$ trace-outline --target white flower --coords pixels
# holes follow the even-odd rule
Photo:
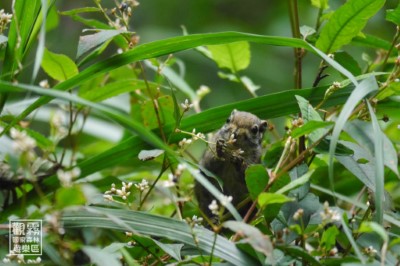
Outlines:
[[[39,86],[43,88],[49,88],[50,86],[47,79],[45,79],[39,82]]]
[[[192,143],[192,139],[188,139],[184,138],[179,142],[179,146],[182,148],[191,144]]]
[[[11,138],[13,138],[14,139],[13,148],[15,151],[20,152],[31,152],[36,146],[36,142],[33,138],[29,137],[25,131],[20,131],[14,128],[11,128],[10,132]]]
[[[378,251],[376,249],[375,250],[373,246],[368,246],[370,247],[366,247],[364,250],[364,251],[367,255],[372,256],[376,255]]]
[[[216,200],[213,200],[209,206],[208,207],[211,212],[216,215],[218,215],[219,206],[218,205]]]
[[[104,199],[109,201],[113,201],[113,197],[110,195],[103,195],[103,197]]]
[[[192,220],[193,221],[195,225],[199,225],[203,222],[203,218],[201,217],[199,217],[195,215],[193,215]]]
[[[199,89],[196,92],[196,93],[200,100],[201,99],[206,95],[209,94],[211,90],[210,89],[208,86],[202,85],[201,85]]]
[[[298,220],[303,216],[304,212],[304,210],[300,208],[301,209],[299,209],[294,213],[293,218],[293,219],[297,221]]]
[[[329,203],[327,202],[325,202],[324,205],[324,211],[320,213],[322,220],[326,223],[334,222],[336,221],[340,221],[341,219],[340,213],[338,211],[330,209],[329,207]]]
[[[143,179],[142,179],[141,183],[135,184],[135,186],[138,190],[142,192],[143,191],[148,188],[149,188],[149,185],[147,180]]]
[[[230,196],[222,195],[220,199],[220,202],[222,206],[226,206],[228,203],[232,202],[233,198],[234,197]]]
[[[79,176],[81,174],[81,170],[77,167],[75,167],[67,171],[60,169],[57,171],[57,175],[59,180],[63,186],[68,187],[72,185],[72,180]]]
[[[181,103],[181,105],[183,109],[184,112],[188,111],[189,109],[193,107],[193,104],[190,103],[188,99],[187,100],[186,98],[184,103]]]
[[[170,187],[174,187],[176,184],[176,178],[171,172],[168,176],[168,180],[163,182],[163,187],[167,187],[166,188]]]

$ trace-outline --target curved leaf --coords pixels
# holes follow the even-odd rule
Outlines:
[[[77,86],[84,82],[97,76],[124,65],[142,60],[170,54],[204,45],[223,44],[241,41],[245,41],[261,43],[269,45],[295,47],[303,48],[314,52],[306,42],[300,39],[272,36],[266,36],[234,32],[220,32],[222,33],[198,34],[168,38],[170,39],[160,40],[140,45],[131,50],[124,53],[116,55],[108,59],[92,65],[73,77],[63,82],[56,85],[53,89],[60,90],[67,90]],[[54,98],[47,96],[43,96],[25,110],[9,124],[11,125],[6,128],[4,132],[9,130],[9,128],[23,119],[33,111],[52,100]]]
[[[65,81],[78,74],[78,69],[76,65],[70,58],[65,55],[52,53],[45,48],[41,65],[45,72],[54,79],[60,81]]]
[[[68,228],[82,228],[86,227],[93,228],[103,228],[112,230],[129,231],[139,234],[149,235],[155,237],[165,238],[185,244],[194,247],[198,247],[205,252],[210,254],[213,249],[213,254],[235,265],[257,265],[255,261],[245,253],[238,249],[233,243],[219,235],[217,235],[214,247],[214,238],[215,236],[213,232],[202,227],[198,227],[190,228],[187,223],[169,218],[136,211],[115,209],[96,207],[84,207],[64,212],[62,219],[64,226]],[[193,238],[193,232],[198,240],[196,244]]]
[[[337,120],[334,128],[332,133],[332,137],[330,142],[329,155],[330,153],[329,162],[329,177],[332,188],[333,186],[333,160],[340,133],[351,114],[351,113],[359,102],[361,100],[373,91],[378,90],[378,86],[374,77],[369,77],[361,82],[354,90],[346,102]]]
[[[229,69],[233,74],[239,71],[247,68],[250,63],[250,46],[248,42],[237,42],[221,45],[214,45],[208,46],[212,56],[212,59],[218,64],[219,68],[225,68]]]
[[[364,27],[370,17],[372,17],[383,5],[385,1],[383,0],[349,0],[337,10],[333,14],[328,22],[322,30],[319,38],[316,43],[316,47],[325,53],[329,54],[334,52],[341,48],[344,45],[348,44],[353,38],[357,36]]]

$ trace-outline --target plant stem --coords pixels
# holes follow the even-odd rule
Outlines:
[[[394,37],[390,48],[386,55],[386,56],[382,65],[382,70],[384,70],[387,64],[388,58],[389,60],[390,55],[392,52],[397,43],[400,36],[400,28],[398,25],[396,28],[396,33]]]
[[[304,55],[304,50],[301,48],[294,48],[294,55],[295,59],[294,66],[294,85],[296,89],[302,89],[302,59]],[[289,11],[292,34],[294,38],[301,38],[299,26],[298,4],[297,0],[289,0]],[[305,150],[305,137],[303,136],[299,138],[299,151],[300,153]],[[301,117],[301,113],[299,113],[299,117]]]

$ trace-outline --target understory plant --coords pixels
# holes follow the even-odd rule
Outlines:
[[[292,28],[290,37],[231,31],[192,34],[184,27],[180,36],[142,42],[135,28],[134,18],[142,9],[137,0],[92,0],[91,5],[69,10],[58,10],[55,0],[13,0],[9,10],[0,9],[0,257],[4,263],[59,265],[363,265],[400,265],[400,190],[398,156],[400,129],[400,58],[398,54],[400,31],[400,8],[380,0],[349,0],[340,5],[323,0],[307,1],[307,12],[299,9],[297,0],[287,0],[287,27]],[[246,168],[247,200],[253,204],[243,218],[231,203],[233,195],[225,195],[199,172],[199,159],[210,143],[210,134],[221,127],[233,109],[250,112],[270,123],[263,141],[262,163]],[[293,80],[293,87],[268,93],[260,93],[269,84],[260,84],[249,72],[253,44],[268,50],[277,45],[292,55],[292,71],[285,76]],[[189,75],[185,75],[184,51],[195,54],[202,60],[212,62],[215,73],[228,86],[236,86],[245,92],[246,99],[212,106],[202,104],[217,91],[203,72],[204,84],[194,89]],[[30,219],[43,221],[42,240],[43,255],[23,255],[10,251],[9,220]],[[52,51],[47,44],[48,33],[61,28],[60,17],[84,28],[78,39],[67,44],[76,48],[76,55]],[[216,197],[208,208],[219,217],[206,217],[200,211],[193,193],[195,179]],[[366,24],[372,21],[390,27],[391,38],[369,33]],[[303,12],[315,14],[315,25],[302,25]],[[266,59],[258,68],[268,77],[271,66]]]

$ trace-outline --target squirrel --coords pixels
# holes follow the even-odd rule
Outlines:
[[[262,139],[268,125],[267,122],[248,112],[239,111],[234,109],[221,129],[217,131],[211,141],[210,148],[206,150],[200,162],[200,167],[212,173],[222,181],[222,190],[216,179],[208,176],[202,170],[201,172],[208,180],[226,196],[233,196],[232,204],[235,206],[247,197],[248,191],[245,180],[245,171],[249,165],[256,164],[261,162],[262,145]],[[194,191],[201,211],[209,217],[213,217],[208,207],[214,198],[201,184],[196,181]],[[238,211],[242,216],[246,214],[249,207],[248,205]]]

